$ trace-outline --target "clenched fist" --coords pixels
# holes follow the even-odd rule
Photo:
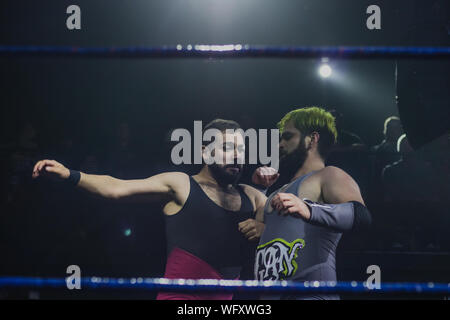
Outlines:
[[[279,193],[273,197],[270,205],[282,215],[290,215],[308,220],[310,219],[311,215],[309,208],[302,200],[293,194],[289,193]]]
[[[244,234],[247,239],[250,240],[255,240],[260,238],[265,227],[264,223],[257,221],[253,219],[248,219],[244,221],[243,221],[238,224],[239,231]]]
[[[264,186],[264,187],[268,188],[277,180],[280,175],[277,171],[277,170],[271,167],[264,166],[256,169],[252,177],[252,183],[256,185]]]
[[[69,178],[70,174],[70,170],[60,163],[54,160],[41,160],[36,163],[33,170],[32,177],[33,178],[43,177],[47,177],[56,180],[64,180]]]

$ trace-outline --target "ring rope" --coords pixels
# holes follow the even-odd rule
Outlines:
[[[407,59],[411,58],[434,59],[450,59],[450,47],[400,47],[378,46],[359,46],[355,47],[349,46],[322,47],[306,46],[255,46],[236,44],[229,45],[188,45],[141,47],[87,47],[65,46],[20,46],[0,45],[0,57],[36,56],[43,57],[82,57],[115,58],[319,58],[323,57],[341,59]]]
[[[261,58],[318,58],[322,57],[342,59],[368,59],[372,58],[395,59],[421,58],[426,59],[450,59],[450,47],[291,47],[238,45],[202,45],[147,47],[93,47],[51,46],[0,46],[0,57],[34,56],[45,57],[88,57],[111,58]],[[149,278],[112,278],[90,277],[80,279],[81,286],[94,289],[101,288],[143,289],[152,290],[185,291],[268,292],[287,293],[366,293],[370,292],[391,293],[413,293],[450,294],[450,283],[383,283],[377,288],[372,288],[365,282],[337,282],[311,281],[299,282],[287,281],[225,280],[203,279],[199,280],[183,279]],[[0,277],[0,288],[19,287],[58,288],[67,287],[65,278]]]
[[[307,281],[303,282],[283,281],[230,280],[200,279],[201,280],[183,279],[151,278],[117,278],[95,277],[82,277],[80,281],[81,288],[99,289],[103,288],[118,289],[143,289],[155,291],[161,290],[170,291],[185,291],[256,292],[287,293],[368,293],[372,292],[385,293],[447,294],[450,294],[450,284],[428,282],[430,283],[382,283],[378,287],[372,287],[365,282],[359,282]],[[0,288],[23,287],[28,287],[43,288],[47,287],[54,288],[67,288],[66,278],[9,277],[0,277]]]

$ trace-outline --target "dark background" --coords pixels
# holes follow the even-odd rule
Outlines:
[[[394,211],[373,188],[373,157],[369,149],[383,140],[383,122],[388,116],[397,115],[394,60],[330,60],[334,75],[326,81],[317,76],[318,59],[284,59],[124,59],[4,58],[0,60],[1,80],[1,118],[0,141],[2,158],[1,273],[11,275],[64,276],[66,267],[71,264],[79,264],[84,275],[162,277],[165,257],[164,221],[158,206],[111,204],[45,181],[31,181],[31,164],[40,158],[53,158],[74,169],[126,178],[140,178],[168,170],[183,170],[192,174],[197,168],[171,166],[168,136],[172,128],[192,129],[194,120],[208,121],[218,117],[237,120],[246,128],[273,128],[282,115],[296,107],[317,105],[336,110],[345,117],[339,128],[358,134],[367,149],[342,157],[335,157],[333,163],[349,171],[357,181],[377,221],[373,233],[343,240],[337,269],[341,280],[365,279],[365,267],[371,264],[381,265],[385,280],[448,281],[448,241],[445,237],[449,211],[438,204],[426,202]],[[203,44],[309,45],[448,45],[449,6],[447,1],[332,1],[328,0],[174,1],[2,1],[0,15],[1,45],[140,46]],[[406,223],[407,244],[400,252],[392,247],[392,223],[389,210],[414,216]],[[428,251],[414,243],[416,226],[424,226],[424,220],[432,225],[425,234],[439,234],[439,245]],[[382,30],[366,29],[366,7],[372,4],[381,6]],[[72,4],[80,5],[82,29],[70,31],[66,27],[66,8]],[[18,160],[15,155],[22,152],[17,139],[32,126],[36,147]],[[125,150],[118,148],[118,136],[125,131],[129,134],[129,147]],[[436,221],[422,214],[438,207]],[[442,62],[441,77],[448,79],[448,63]],[[248,168],[243,180],[247,182],[253,168]]]

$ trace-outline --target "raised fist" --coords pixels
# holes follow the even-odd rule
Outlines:
[[[264,166],[256,169],[252,177],[252,183],[256,185],[263,186],[267,188],[268,188],[277,180],[280,175],[277,171],[277,170],[271,167]]]

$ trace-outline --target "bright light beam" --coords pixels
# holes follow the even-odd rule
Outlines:
[[[327,78],[331,76],[332,72],[332,68],[327,64],[322,64],[319,68],[318,73],[319,71],[319,75],[323,78]]]

